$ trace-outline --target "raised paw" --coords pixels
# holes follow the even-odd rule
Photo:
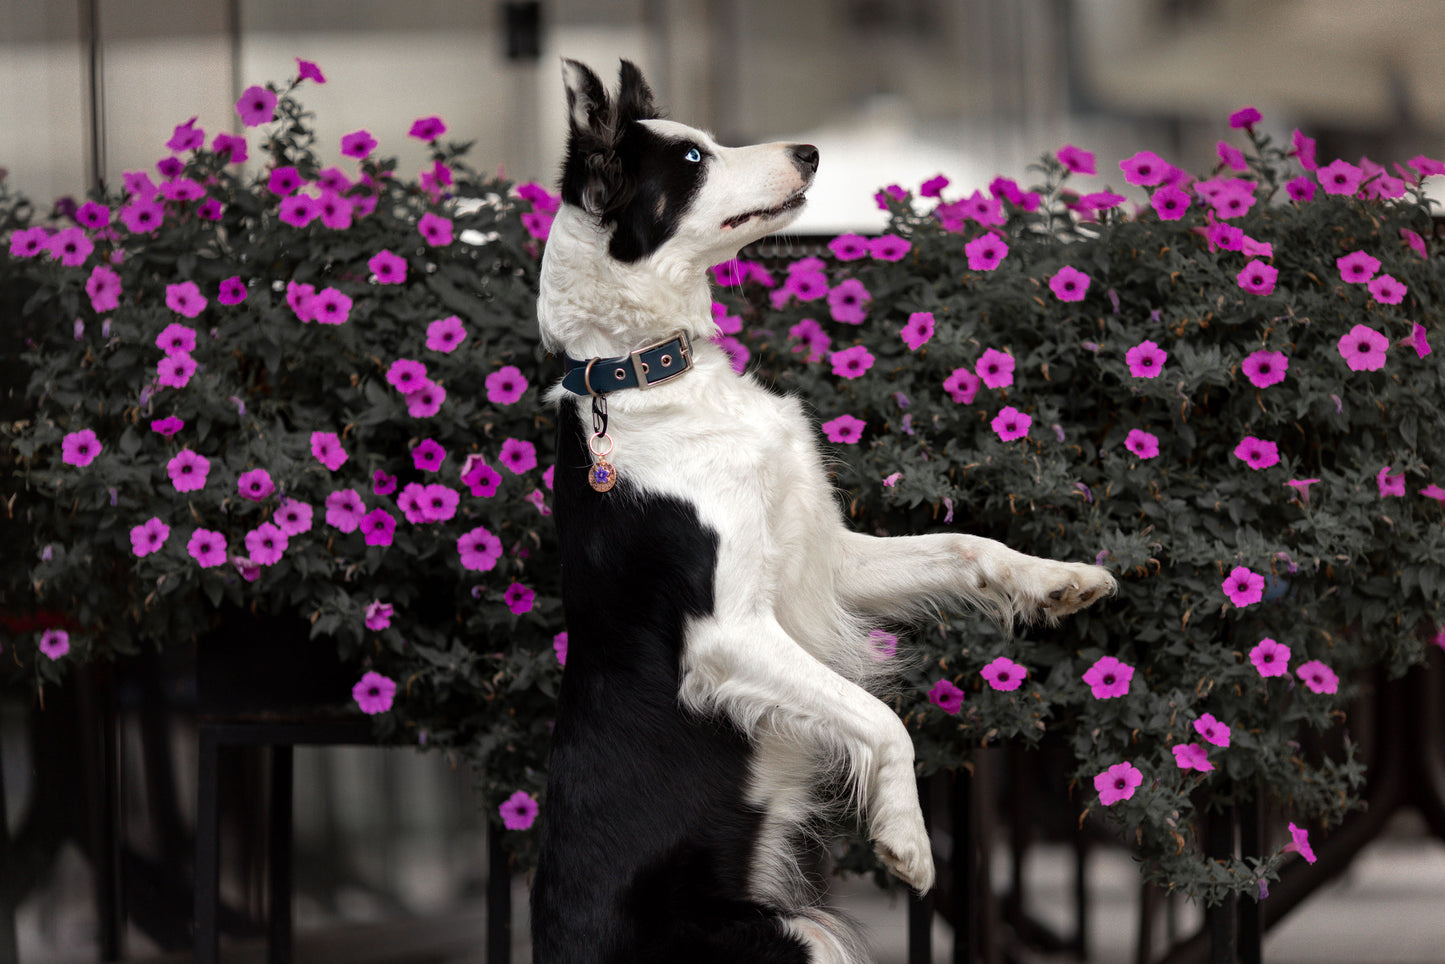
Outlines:
[[[1113,575],[1103,567],[1085,564],[1053,562],[1047,564],[1040,573],[1042,591],[1039,606],[1044,616],[1051,621],[1079,610],[1117,591],[1117,584]]]
[[[873,841],[876,855],[888,870],[921,895],[932,889],[935,879],[935,870],[929,836],[920,812],[915,811],[910,818],[885,822],[881,827],[875,823]]]

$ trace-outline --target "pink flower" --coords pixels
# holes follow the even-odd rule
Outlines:
[[[517,186],[515,190],[518,196],[532,204],[535,210],[548,214],[554,214],[560,209],[560,197],[550,192],[543,186],[535,182],[529,182]]]
[[[1222,589],[1234,605],[1241,608],[1262,601],[1265,582],[1264,578],[1245,567],[1235,567],[1222,583]]]
[[[844,414],[824,423],[820,426],[829,440],[836,443],[854,444],[860,441],[866,422],[848,414]]]
[[[1317,189],[1317,185],[1313,179],[1306,175],[1289,180],[1286,185],[1287,195],[1296,202],[1307,203],[1314,199]]]
[[[836,237],[828,243],[828,247],[839,261],[848,261],[860,259],[866,256],[869,252],[867,239],[852,233]]]
[[[1380,267],[1380,261],[1364,251],[1356,251],[1338,258],[1336,263],[1342,279],[1349,283],[1367,283],[1372,279]]]
[[[967,404],[972,402],[981,384],[980,379],[966,368],[959,368],[954,370],[942,385],[956,403]]]
[[[178,177],[160,184],[158,192],[161,196],[169,200],[185,202],[199,199],[205,196],[205,187],[191,178]]]
[[[553,648],[559,664],[565,667],[567,659],[569,640],[567,631],[565,630],[556,634],[553,639]]]
[[[340,143],[340,151],[342,155],[355,158],[365,158],[377,147],[378,143],[368,130],[361,129],[342,136]]]
[[[327,524],[345,533],[356,531],[366,511],[360,495],[354,489],[340,489],[328,495],[325,502]]]
[[[287,498],[277,509],[274,517],[276,525],[288,536],[303,534],[312,528],[314,512],[311,505],[297,500]]]
[[[1261,470],[1277,464],[1280,460],[1277,443],[1252,436],[1246,436],[1235,448],[1234,455],[1245,462],[1252,470]]]
[[[466,569],[472,571],[490,571],[501,558],[502,548],[500,540],[484,527],[478,526],[458,538],[457,545],[462,565]]]
[[[297,57],[296,61],[298,70],[298,82],[304,80],[311,80],[318,84],[326,84],[326,78],[317,64]]]
[[[975,372],[985,386],[996,389],[1008,387],[1013,384],[1014,360],[1011,355],[992,348],[984,350],[975,366]]]
[[[316,293],[313,285],[292,281],[287,283],[286,298],[288,305],[299,320],[304,323],[315,321],[315,316],[312,304]]]
[[[184,388],[197,368],[197,364],[189,354],[181,353],[165,355],[158,364],[158,372],[157,381],[161,386],[177,388]]]
[[[466,337],[466,330],[458,316],[454,315],[432,322],[428,325],[426,347],[432,350],[448,353],[454,350]]]
[[[495,494],[503,477],[489,466],[480,455],[474,453],[468,456],[461,475],[461,481],[469,487],[474,497],[489,498]]]
[[[1189,770],[1191,769],[1203,772],[1212,771],[1215,767],[1209,762],[1206,748],[1201,745],[1192,743],[1190,744],[1177,744],[1172,747],[1177,766],[1181,769]]]
[[[819,271],[808,271],[800,270],[790,272],[780,289],[773,293],[775,307],[781,307],[789,296],[794,297],[803,302],[810,302],[827,295],[829,290],[826,275]]]
[[[865,346],[859,345],[846,349],[833,352],[830,356],[830,361],[834,374],[847,379],[854,379],[863,375],[871,368],[875,361],[874,357]]]
[[[193,282],[188,281],[175,284],[168,284],[166,290],[166,304],[174,311],[188,318],[195,318],[207,305],[207,300],[200,292],[198,286]]]
[[[379,496],[388,495],[395,491],[397,487],[397,478],[378,468],[373,474],[373,493]]]
[[[1433,483],[1431,483],[1420,490],[1420,494],[1441,503],[1442,507],[1445,507],[1445,489]]]
[[[967,257],[969,269],[975,271],[993,271],[1009,253],[1009,248],[1002,238],[990,232],[984,234],[965,244],[964,251]]]
[[[860,325],[866,317],[868,304],[871,300],[871,295],[861,281],[849,278],[841,282],[830,291],[827,298],[832,318],[841,323]]]
[[[1212,714],[1204,713],[1194,724],[1194,729],[1205,740],[1214,745],[1226,748],[1230,746],[1231,731],[1229,726],[1219,721]]]
[[[1153,378],[1159,375],[1169,355],[1152,340],[1146,340],[1127,350],[1125,358],[1132,376],[1142,378]]]
[[[236,109],[245,127],[256,126],[270,122],[273,119],[278,97],[272,92],[260,86],[251,86],[246,89],[236,103]]]
[[[182,492],[199,490],[204,487],[207,480],[210,464],[207,458],[189,449],[183,449],[167,462],[167,472],[176,491]]]
[[[149,198],[136,198],[121,208],[120,215],[121,221],[132,233],[147,234],[155,232],[164,222],[164,208],[160,201]]]
[[[923,182],[920,186],[919,191],[920,197],[941,197],[943,189],[947,187],[950,182],[946,176],[940,174]]]
[[[316,456],[316,460],[334,472],[345,464],[348,457],[345,450],[341,445],[341,437],[334,432],[311,432],[311,454]]]
[[[1261,120],[1262,116],[1258,110],[1251,106],[1246,106],[1228,116],[1229,126],[1234,129],[1248,129]]]
[[[1131,681],[1135,671],[1133,667],[1111,656],[1105,656],[1096,661],[1082,676],[1083,681],[1091,687],[1092,695],[1097,699],[1103,699],[1120,697],[1128,695]]]
[[[238,490],[241,496],[252,501],[262,501],[275,491],[275,485],[269,473],[264,468],[257,468],[241,474],[238,480]]]
[[[70,227],[59,231],[49,239],[48,250],[50,257],[68,267],[77,267],[83,264],[86,259],[94,250],[94,246],[81,227]]]
[[[933,685],[928,694],[928,700],[951,715],[959,713],[965,698],[964,691],[948,680],[940,679]]]
[[[449,521],[455,514],[460,498],[456,491],[442,484],[432,483],[424,487],[419,499],[419,505],[424,521],[430,523]]]
[[[1069,172],[1085,175],[1091,175],[1096,174],[1095,154],[1066,143],[1058,152],[1057,159]]]
[[[1142,460],[1156,457],[1160,451],[1158,437],[1152,433],[1138,429],[1131,429],[1124,442],[1126,449]]]
[[[901,332],[901,336],[910,349],[915,351],[932,338],[935,330],[935,321],[932,312],[915,312],[910,314],[907,322]]]
[[[400,284],[406,280],[407,270],[407,263],[405,259],[388,250],[384,249],[375,254],[366,263],[380,284]]]
[[[282,197],[289,196],[298,190],[303,181],[296,167],[287,165],[273,168],[268,177],[268,190],[272,193]]]
[[[305,194],[295,194],[283,199],[278,206],[278,216],[281,221],[296,228],[304,228],[319,216],[321,212],[317,200]]]
[[[820,360],[829,350],[832,341],[816,320],[811,318],[805,318],[790,328],[788,335],[789,339],[802,343],[792,347],[792,352],[797,353],[807,352],[804,361],[810,363]]]
[[[518,790],[499,806],[498,810],[503,820],[504,827],[509,830],[524,831],[531,828],[539,812],[539,807],[536,801],[524,791]]]
[[[282,532],[280,527],[268,522],[263,522],[246,534],[246,552],[250,554],[251,561],[259,566],[272,566],[281,561],[281,554],[285,552],[287,542],[286,533]]]
[[[1178,187],[1172,185],[1163,187],[1153,193],[1150,199],[1151,206],[1162,221],[1173,221],[1181,219],[1190,207],[1192,202],[1189,194]]]
[[[1315,863],[1317,858],[1311,847],[1308,836],[1308,831],[1297,826],[1291,821],[1287,826],[1291,836],[1291,842],[1282,848],[1282,852],[1297,852],[1309,863]]]
[[[1001,691],[1012,691],[1018,689],[1027,674],[1027,669],[1023,666],[1006,657],[999,656],[981,669],[980,674],[989,684],[993,689]]]
[[[867,243],[867,250],[873,259],[890,262],[900,261],[911,249],[911,243],[901,237],[889,234],[869,239]]]
[[[314,203],[315,212],[325,226],[334,230],[346,230],[352,226],[354,209],[350,200],[331,190],[323,190],[321,196]]]
[[[1241,368],[1252,384],[1259,388],[1268,387],[1283,381],[1290,362],[1283,352],[1261,349],[1247,356],[1241,364]]]
[[[1425,259],[1429,258],[1428,250],[1424,238],[1418,233],[1409,229],[1403,228],[1399,230],[1401,236],[1411,248],[1420,258]]]
[[[236,136],[224,131],[217,133],[212,143],[212,150],[217,156],[225,159],[226,163],[233,164],[241,164],[246,162],[249,158],[247,142],[243,136]]]
[[[1065,266],[1049,279],[1048,283],[1050,288],[1060,301],[1069,302],[1078,302],[1084,299],[1091,281],[1088,275],[1070,266]]]
[[[170,533],[170,528],[157,517],[153,517],[146,522],[131,529],[130,536],[134,554],[138,557],[144,557],[160,549],[166,541]]]
[[[732,336],[724,335],[718,335],[711,339],[712,343],[722,348],[729,357],[731,368],[736,372],[740,374],[746,371],[747,365],[751,357],[751,352],[742,342]]]
[[[9,251],[11,255],[20,258],[27,258],[36,256],[42,251],[47,250],[50,236],[44,227],[38,226],[30,228],[18,230],[11,236]]]
[[[546,240],[555,217],[551,214],[533,211],[523,213],[520,219],[525,230],[536,240]]]
[[[1370,280],[1367,287],[1376,303],[1392,305],[1400,304],[1408,290],[1406,286],[1387,274],[1382,274]]]
[[[1313,692],[1317,694],[1335,694],[1338,690],[1339,679],[1333,670],[1321,661],[1311,660],[1300,665],[1296,671],[1296,676]]]
[[[534,591],[524,585],[513,582],[504,593],[504,602],[512,613],[520,615],[531,610],[535,596]]]
[[[446,397],[446,392],[441,386],[428,381],[413,391],[406,393],[405,398],[409,414],[414,417],[430,417],[438,413]]]
[[[68,633],[65,629],[47,628],[42,632],[38,645],[39,650],[51,660],[57,660],[69,652],[71,647]]]
[[[411,127],[406,133],[406,137],[414,137],[418,140],[430,143],[447,132],[447,126],[440,117],[419,117],[411,123]]]
[[[386,546],[392,544],[396,523],[396,518],[381,507],[369,511],[360,521],[359,526],[367,545],[380,546]]]
[[[1315,174],[1321,186],[1328,195],[1353,195],[1359,187],[1364,173],[1360,168],[1340,159],[1318,169]]]
[[[521,474],[536,467],[537,463],[535,447],[530,441],[508,438],[503,442],[498,457],[500,463],[514,474]]]
[[[451,244],[453,240],[453,221],[429,212],[422,215],[418,222],[418,230],[428,245],[435,246],[445,246]]]
[[[1122,762],[1111,766],[1105,771],[1095,776],[1094,781],[1095,790],[1100,794],[1100,803],[1104,806],[1109,806],[1132,797],[1137,788],[1142,784],[1143,774],[1129,762]]]
[[[367,605],[364,611],[364,623],[367,628],[373,631],[378,631],[391,627],[391,618],[394,614],[394,607],[388,603],[383,603],[379,600],[375,600]]]
[[[1034,421],[1032,416],[1015,408],[1011,405],[1005,405],[989,424],[1002,440],[1009,442],[1022,438],[1029,434],[1029,426],[1033,425]]]
[[[353,697],[363,713],[373,715],[388,711],[393,704],[397,684],[391,679],[373,671],[367,671],[353,687]]]
[[[408,483],[402,490],[397,498],[397,505],[402,511],[407,521],[413,524],[422,524],[427,520],[422,507],[422,501],[425,491],[425,487],[418,483]]]
[[[186,354],[194,350],[196,345],[196,339],[194,330],[178,323],[173,323],[164,328],[154,343],[166,354]]]
[[[1307,503],[1309,500],[1309,486],[1320,481],[1317,477],[1309,479],[1291,479],[1284,484],[1294,487],[1297,491],[1301,500]]]
[[[80,467],[88,466],[100,452],[103,447],[92,429],[87,428],[66,434],[62,440],[62,459],[64,463]]]
[[[386,374],[386,379],[392,386],[403,394],[407,394],[419,389],[428,383],[427,370],[423,363],[407,359],[400,359],[392,363]]]
[[[1225,142],[1221,141],[1216,144],[1216,153],[1220,162],[1230,169],[1237,171],[1246,171],[1249,166],[1243,152]]]
[[[78,208],[75,215],[77,222],[84,227],[98,230],[111,225],[112,211],[108,206],[92,201],[87,201]]]
[[[220,282],[217,299],[220,304],[229,306],[241,303],[245,300],[247,293],[246,285],[239,276],[233,276]]]
[[[175,416],[168,416],[168,417],[150,422],[153,431],[166,437],[173,436],[184,427],[184,421]]]
[[[1237,276],[1237,281],[1240,288],[1260,296],[1269,295],[1274,291],[1279,270],[1257,259],[1249,262]]]
[[[1249,658],[1261,676],[1266,678],[1286,675],[1291,654],[1290,648],[1270,638],[1264,638],[1250,651]]]
[[[488,375],[485,380],[487,399],[495,404],[504,405],[513,404],[521,398],[529,387],[529,383],[520,370],[514,366],[507,365]]]
[[[1385,365],[1389,343],[1387,337],[1364,324],[1357,324],[1351,331],[1340,338],[1337,345],[1340,354],[1352,371],[1377,371]]]
[[[1403,497],[1406,493],[1405,479],[1404,474],[1389,476],[1390,469],[1388,465],[1380,469],[1376,478],[1379,491],[1381,497]]]
[[[1138,186],[1156,186],[1162,183],[1170,167],[1161,157],[1151,151],[1141,151],[1118,163],[1128,183]]]
[[[434,472],[440,469],[446,458],[445,449],[433,439],[424,439],[412,451],[413,461],[416,468],[423,471]]]

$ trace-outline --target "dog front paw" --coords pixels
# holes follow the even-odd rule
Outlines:
[[[1038,604],[1041,613],[1051,622],[1077,611],[1117,591],[1117,584],[1113,575],[1104,567],[1086,564],[1053,562],[1048,564],[1040,573]]]
[[[932,889],[935,879],[935,869],[929,836],[920,812],[915,810],[910,819],[890,821],[876,831],[873,837],[875,854],[888,870],[921,895]]]

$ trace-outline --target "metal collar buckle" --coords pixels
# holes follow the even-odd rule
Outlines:
[[[692,350],[689,336],[685,331],[679,334],[631,352],[629,358],[637,379],[638,388],[645,390],[673,379],[690,370],[692,363]],[[674,344],[678,345],[681,358],[675,358],[671,353],[665,351],[650,361],[644,361],[644,355],[652,355]],[[651,366],[654,362],[668,372],[661,377],[650,379]]]

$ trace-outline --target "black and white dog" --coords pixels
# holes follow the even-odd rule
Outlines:
[[[882,863],[919,892],[932,887],[935,867],[916,792],[912,743],[903,722],[867,688],[880,672],[868,646],[871,626],[925,614],[935,604],[971,603],[1010,619],[1057,618],[1113,591],[1113,578],[1103,568],[1036,559],[989,540],[952,533],[882,539],[849,531],[820,454],[817,430],[799,403],[734,372],[715,335],[707,268],[795,219],[818,165],[813,146],[781,143],[726,149],[705,132],[660,118],[640,71],[625,61],[615,97],[584,64],[564,61],[570,129],[558,212],[542,260],[538,313],[543,343],[564,356],[565,378],[552,394],[560,412],[554,510],[560,537],[569,650],[555,724],[540,857],[531,895],[536,964],[863,962],[870,958],[854,927],[823,909],[803,868],[824,785],[845,780]]]

